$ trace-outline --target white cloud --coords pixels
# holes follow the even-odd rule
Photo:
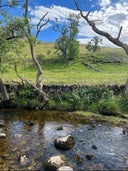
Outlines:
[[[69,16],[70,13],[76,13],[76,11],[74,11],[74,10],[59,6],[56,6],[54,5],[49,8],[42,6],[38,6],[33,10],[31,10],[31,15],[35,16],[38,20],[47,12],[48,12],[48,13],[47,17],[50,18],[51,21],[56,21],[57,18],[58,20],[58,22],[62,22],[66,21]],[[77,13],[78,15],[78,12]]]
[[[106,7],[111,4],[111,1],[109,0],[100,0],[99,3],[100,6],[102,7]]]
[[[120,27],[123,26],[123,30],[121,36],[121,40],[126,42],[127,43],[128,43],[128,39],[127,39],[126,35],[128,35],[128,2],[125,2],[112,4],[110,0],[100,0],[100,4],[101,8],[99,11],[94,11],[91,13],[90,14],[90,19],[94,20],[98,20],[97,25],[98,28],[107,32],[111,34],[112,36],[117,37]],[[33,9],[30,10],[31,14],[33,17],[32,22],[36,24],[43,15],[47,12],[48,12],[48,17],[50,18],[51,22],[56,21],[57,18],[58,20],[58,22],[66,22],[68,17],[69,17],[69,14],[72,13],[78,14],[78,11],[73,10],[65,7],[57,6],[54,5],[50,7],[50,8],[42,6],[38,6]],[[91,29],[91,28],[86,22],[84,19],[80,19],[79,34],[80,37],[79,40],[82,43],[86,42],[87,43],[90,39],[96,35]],[[112,46],[112,44],[104,38],[105,41],[103,41],[105,47],[106,46]],[[47,25],[45,29],[51,26],[50,24],[48,25]]]

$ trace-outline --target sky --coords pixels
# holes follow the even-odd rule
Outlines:
[[[90,11],[89,19],[97,21],[96,22],[96,24],[98,28],[110,33],[116,38],[118,35],[120,27],[123,26],[123,28],[122,33],[120,38],[123,42],[128,43],[128,0],[78,0],[79,7],[80,7],[85,14],[89,11]],[[31,16],[32,20],[30,21],[35,25],[36,25],[42,16],[47,12],[49,12],[48,13],[47,17],[51,20],[50,21],[45,27],[44,26],[40,34],[38,39],[42,41],[53,42],[60,36],[60,32],[54,32],[52,28],[57,18],[57,22],[61,24],[67,22],[67,19],[71,13],[78,14],[78,11],[76,11],[76,8],[73,0],[29,0],[29,12]],[[80,20],[79,27],[79,33],[77,39],[78,39],[80,43],[87,44],[94,36],[98,36],[102,38],[103,42],[102,46],[108,46],[112,47],[115,46],[111,43],[105,38],[98,35],[92,31],[90,27],[86,22],[85,20],[81,18]]]

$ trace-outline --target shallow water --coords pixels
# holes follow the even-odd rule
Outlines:
[[[80,126],[78,122],[74,118],[74,121],[72,117],[68,112],[52,111],[42,112],[44,111],[33,111],[17,109],[2,109],[0,112],[0,121],[5,126],[0,128],[0,133],[5,133],[7,138],[0,138],[0,170],[38,170],[45,171],[43,166],[44,160],[53,155],[60,154],[64,154],[68,160],[70,165],[77,171],[93,170],[94,165],[102,165],[104,168],[104,170],[126,170],[128,167],[128,135],[124,135],[121,128],[115,127],[110,127],[100,124],[87,124]],[[61,136],[65,136],[71,133],[74,137],[76,143],[72,150],[67,151],[57,150],[54,146],[54,139]],[[24,155],[24,154],[29,157],[29,164],[24,166],[20,164],[19,160],[19,156]],[[95,157],[91,160],[87,159],[85,155],[89,153],[93,153]],[[78,163],[75,156],[79,154],[82,159],[82,163]],[[63,130],[58,131],[57,128],[62,126]],[[97,149],[93,150],[92,145],[96,145]]]

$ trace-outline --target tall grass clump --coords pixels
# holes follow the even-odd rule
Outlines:
[[[127,112],[128,114],[128,98],[121,96],[119,98],[120,107],[122,112]]]
[[[61,94],[52,96],[49,101],[49,107],[53,109],[66,110],[81,110],[83,109],[82,106],[81,100],[79,96],[77,94],[73,93],[69,94],[71,93],[63,93]]]
[[[97,107],[100,114],[107,115],[118,115],[120,113],[120,109],[118,104],[116,100],[114,99],[110,99],[112,98],[108,99],[101,99],[98,104],[98,107]]]

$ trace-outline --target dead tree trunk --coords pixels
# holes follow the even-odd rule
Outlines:
[[[9,101],[10,99],[5,86],[2,79],[0,77],[0,89],[2,97],[2,101],[5,102],[5,101]]]

